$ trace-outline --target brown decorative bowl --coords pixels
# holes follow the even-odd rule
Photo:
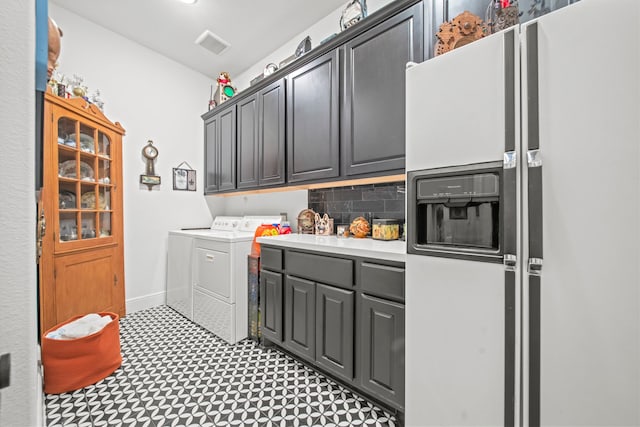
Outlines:
[[[350,226],[350,232],[357,238],[364,238],[369,234],[370,230],[370,226],[368,221],[363,217],[358,217],[353,220]]]

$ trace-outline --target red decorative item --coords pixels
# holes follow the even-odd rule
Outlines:
[[[270,236],[274,236],[279,234],[277,226],[270,224],[263,224],[258,226],[255,232],[253,241],[252,246],[251,255],[256,257],[260,257],[261,249],[260,244],[256,241],[257,237]]]

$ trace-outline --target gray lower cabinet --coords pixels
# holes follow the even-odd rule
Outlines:
[[[405,272],[403,263],[350,256],[335,255],[298,249],[284,249],[263,244],[261,251],[260,301],[262,334],[265,339],[279,345],[304,360],[377,400],[404,412],[404,346],[405,324],[404,291]]]
[[[342,118],[341,123],[342,135],[341,139],[343,166],[343,174],[350,175],[364,174],[385,171],[403,171],[405,167],[405,67],[407,62],[422,62],[424,53],[423,42],[423,3],[418,3],[397,14],[346,43],[345,50]]]
[[[360,376],[362,388],[384,401],[402,409],[404,405],[404,366],[405,309],[403,304],[398,303],[363,294],[360,297],[361,310],[360,343]]]
[[[217,114],[211,117],[205,118],[205,155],[206,163],[205,194],[221,191],[236,189],[236,105],[230,107],[222,110]]]
[[[301,357],[310,361],[315,360],[315,310],[316,306],[315,295],[315,290],[316,286],[314,282],[290,276],[287,276],[285,282],[285,302],[284,306],[285,320],[285,330],[284,347],[297,354]]]
[[[320,284],[316,285],[316,362],[329,371],[349,381],[353,380],[354,364],[354,301],[355,291],[347,290]]]
[[[287,78],[287,138],[287,182],[296,182],[336,177],[339,175],[339,51],[334,49],[289,74]]]
[[[283,279],[283,274],[262,270],[260,276],[260,303],[262,335],[265,338],[275,343],[281,344],[283,341]]]

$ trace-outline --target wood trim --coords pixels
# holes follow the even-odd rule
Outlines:
[[[299,185],[293,185],[262,189],[257,189],[245,191],[239,191],[217,194],[207,194],[204,196],[225,197],[231,197],[241,195],[245,196],[249,195],[270,193],[290,191],[328,188],[373,184],[386,183],[400,181],[405,181],[405,174],[396,174],[398,175],[393,175],[336,181],[309,184]]]
[[[111,122],[100,109],[82,98],[63,98],[45,91],[45,100],[62,107],[70,111],[80,115],[85,119],[89,118],[101,125],[106,127],[115,132],[121,135],[125,135],[125,130],[119,122]]]

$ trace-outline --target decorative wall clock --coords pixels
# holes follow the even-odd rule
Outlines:
[[[145,173],[146,174],[140,175],[140,183],[148,186],[149,191],[151,191],[153,186],[161,184],[161,177],[155,175],[154,161],[157,157],[159,153],[157,148],[153,144],[153,140],[148,140],[147,145],[143,146],[142,153],[146,160]]]

